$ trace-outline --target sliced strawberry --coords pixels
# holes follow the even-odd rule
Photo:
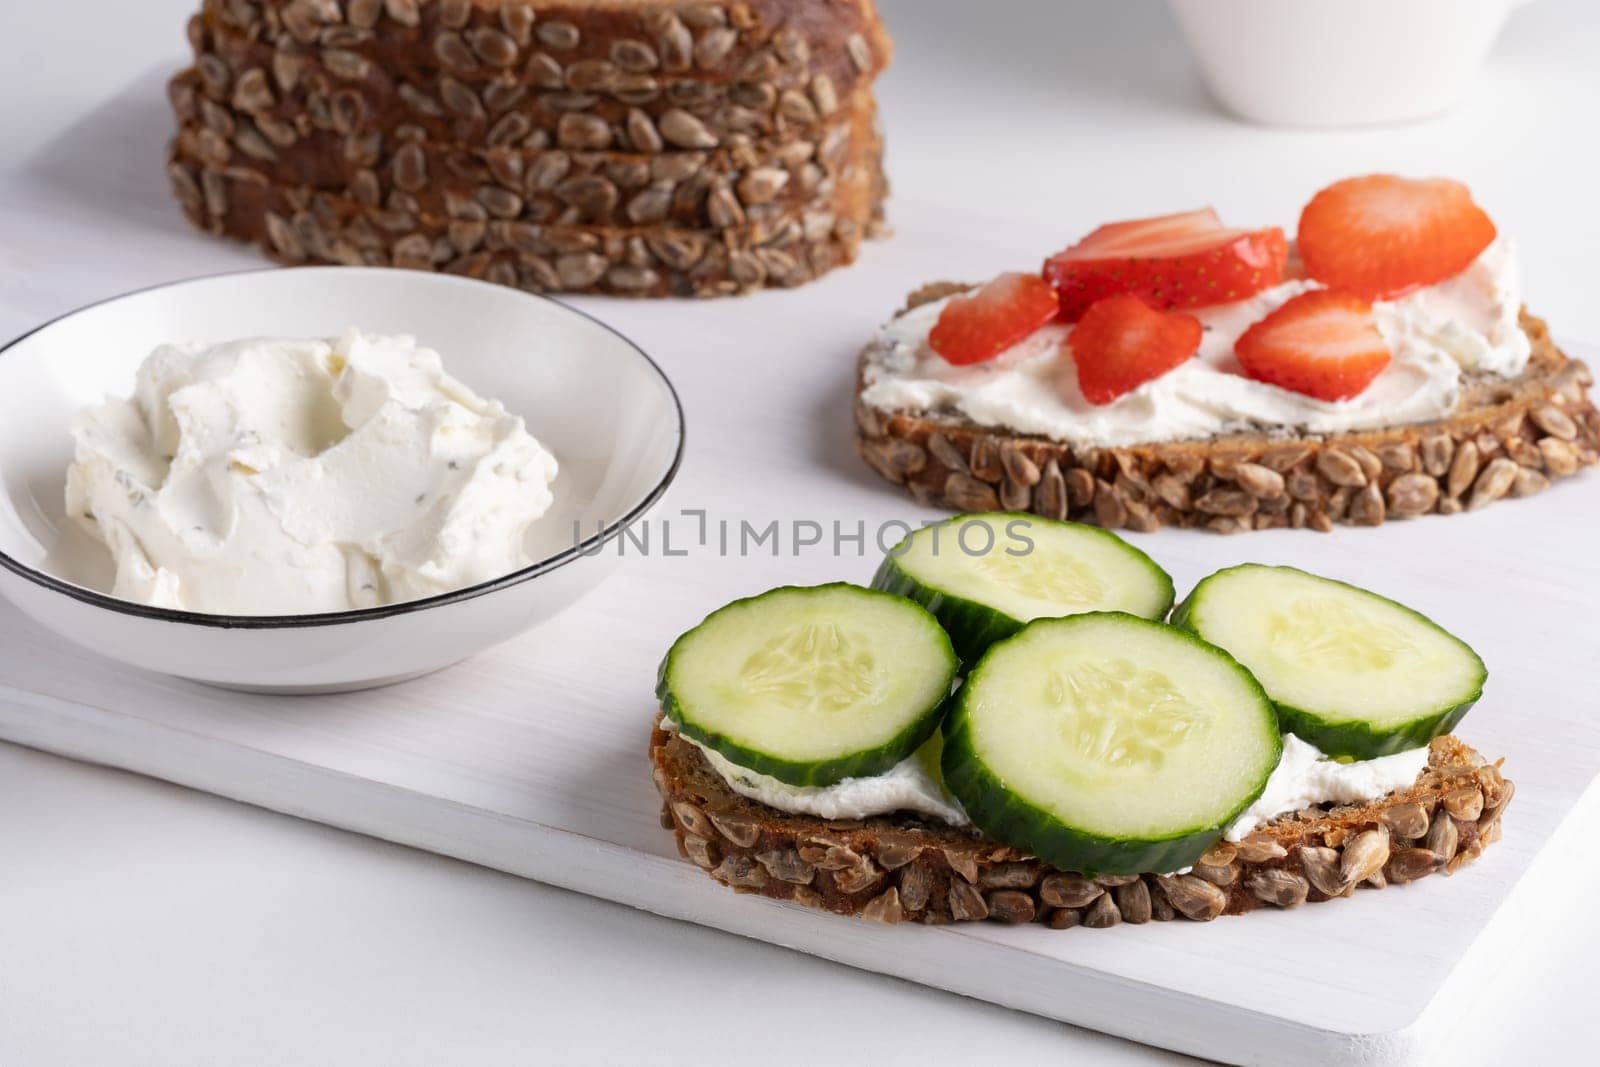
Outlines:
[[[1136,296],[1120,295],[1100,300],[1087,309],[1074,327],[1066,342],[1074,361],[1080,391],[1091,404],[1105,405],[1140,385],[1162,375],[1191,358],[1198,349],[1204,332],[1200,321],[1189,314],[1156,310]]]
[[[1358,295],[1334,290],[1312,290],[1295,297],[1246,330],[1235,344],[1235,354],[1249,377],[1325,401],[1343,400],[1360,394],[1388,365],[1392,356],[1375,324],[1370,303]]]
[[[1003,274],[973,293],[954,297],[947,302],[929,336],[929,346],[950,364],[966,365],[991,359],[1056,318],[1058,307],[1057,297],[1049,285],[1038,276],[1014,272]]]
[[[1191,211],[1104,224],[1076,243],[1069,251],[1093,252],[1099,255],[1132,254],[1161,242],[1177,242],[1192,238],[1201,239],[1226,230],[1215,210],[1209,206]]]
[[[1210,306],[1242,299],[1283,280],[1288,245],[1280,228],[1248,231],[1224,227],[1212,208],[1105,225],[1046,262],[1043,273],[1060,294],[1062,319],[1075,322],[1096,300],[1125,293],[1141,297],[1156,307],[1169,309]]]
[[[1298,249],[1309,275],[1331,288],[1343,289],[1373,300],[1391,299],[1413,289],[1443,281],[1465,270],[1497,236],[1493,222],[1473,201],[1466,185],[1446,179],[1419,180],[1379,174],[1341,180],[1316,194],[1301,213],[1298,232]]]

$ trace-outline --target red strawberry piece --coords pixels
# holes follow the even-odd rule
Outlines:
[[[1419,287],[1441,282],[1465,270],[1496,237],[1496,228],[1485,212],[1474,203],[1466,185],[1447,179],[1420,180],[1381,174],[1342,180],[1318,192],[1304,209],[1299,220],[1298,249],[1309,275],[1331,288],[1342,289],[1373,300],[1391,299]]]
[[[1104,224],[1079,241],[1073,248],[1096,251],[1103,254],[1128,253],[1160,241],[1176,240],[1221,232],[1227,229],[1214,209],[1209,206],[1191,211]]]
[[[954,297],[947,302],[929,336],[929,346],[950,364],[967,365],[991,359],[1053,320],[1059,311],[1057,297],[1049,285],[1036,275],[1013,272],[1002,274],[975,292]]]
[[[1185,313],[1156,310],[1136,296],[1120,295],[1100,300],[1086,310],[1066,340],[1074,361],[1080,392],[1093,405],[1107,404],[1135,388],[1170,371],[1193,356],[1201,343],[1203,328],[1198,319]]]
[[[1112,295],[1129,294],[1141,297],[1155,307],[1166,309],[1212,306],[1242,299],[1283,280],[1288,246],[1281,228],[1248,231],[1224,227],[1211,208],[1177,214],[1108,224],[1046,261],[1043,273],[1060,294],[1062,319],[1074,322],[1096,301]]]
[[[1359,295],[1333,290],[1312,290],[1293,298],[1252,326],[1236,341],[1235,354],[1249,377],[1325,401],[1343,400],[1360,394],[1388,365],[1392,356],[1374,322],[1371,304]]]

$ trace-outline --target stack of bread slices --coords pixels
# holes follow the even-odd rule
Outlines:
[[[891,43],[869,0],[207,0],[188,26],[196,61],[169,85],[179,125],[168,168],[174,191],[192,221],[211,232],[255,243],[277,260],[444,270],[532,290],[647,296],[713,296],[802,283],[854,259],[861,239],[879,229],[887,190],[872,82],[890,61]]]

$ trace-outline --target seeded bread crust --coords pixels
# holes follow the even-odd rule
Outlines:
[[[1280,817],[1235,845],[1220,841],[1188,874],[1083,877],[967,831],[907,815],[836,821],[782,812],[734,794],[696,747],[662,728],[659,717],[649,743],[654,779],[663,800],[662,825],[673,831],[681,854],[724,884],[739,890],[884,922],[944,923],[974,920],[1093,927],[1181,918],[1203,921],[1269,906],[1287,908],[1349,896],[1357,889],[1409,882],[1436,872],[1452,874],[1501,836],[1501,819],[1515,789],[1499,770],[1453,736],[1435,739],[1417,782],[1374,803],[1312,808]]]
[[[1444,420],[1367,432],[1320,436],[1233,434],[1211,439],[1102,449],[1076,448],[1051,439],[984,428],[954,413],[882,412],[861,402],[867,351],[858,365],[855,410],[857,452],[881,476],[906,488],[919,503],[960,511],[1013,510],[1143,532],[1166,526],[1201,527],[1223,533],[1286,527],[1331,530],[1336,523],[1365,526],[1427,514],[1451,515],[1506,498],[1528,496],[1600,460],[1600,416],[1586,391],[1594,381],[1587,366],[1557,349],[1544,322],[1524,311],[1521,322],[1534,350],[1526,372],[1511,381],[1484,378],[1470,383],[1456,413]],[[912,293],[907,310],[969,287],[939,282]]]
[[[612,81],[597,83],[595,74],[629,75],[757,82],[798,75],[827,77],[841,93],[882,73],[892,57],[892,44],[871,0],[715,0],[708,2],[573,0],[529,3],[522,0],[207,0],[190,29],[191,37],[218,30],[269,42],[291,57],[331,49],[363,57],[401,76],[449,74],[462,79],[519,78],[545,90],[612,91],[620,87]]]
[[[698,230],[666,226],[628,227],[544,226],[512,220],[476,218],[439,219],[390,209],[375,209],[325,192],[271,184],[250,168],[212,169],[182,154],[181,144],[167,171],[173,191],[192,223],[208,232],[257,245],[272,259],[288,264],[323,263],[440,270],[537,292],[594,293],[640,297],[697,297],[731,295],[767,286],[796,286],[856,258],[861,236],[876,225],[882,201],[875,197],[853,207],[851,215],[823,206],[808,210],[788,209],[731,230]]]
[[[881,232],[887,185],[871,83],[889,62],[893,48],[871,0],[207,0],[188,26],[196,62],[168,87],[180,127],[169,169],[173,189],[190,218],[207,231],[257,244],[279,261],[371,264],[442,270],[540,291],[641,296],[717,296],[801,283],[854,260],[860,239]]]
[[[621,226],[667,224],[701,228],[734,228],[775,209],[812,207],[841,200],[851,207],[883,199],[882,138],[871,96],[864,97],[835,123],[809,134],[793,133],[790,140],[760,139],[700,152],[629,152],[463,146],[449,141],[385,139],[382,135],[313,129],[281,146],[250,116],[198,94],[196,74],[188,70],[174,78],[168,89],[179,124],[175,152],[218,170],[249,169],[275,185],[309,187],[343,196],[368,206],[445,217],[510,218],[537,224]]]
[[[332,129],[342,134],[404,133],[407,140],[420,134],[438,141],[588,151],[702,151],[762,137],[788,141],[817,133],[848,113],[855,101],[872,98],[868,84],[844,96],[826,97],[827,111],[819,110],[803,90],[693,79],[670,80],[646,93],[601,95],[594,91],[546,90],[503,76],[475,86],[447,75],[433,79],[395,80],[381,67],[348,60],[332,62],[312,54],[301,61],[293,78],[278,79],[264,73],[278,56],[269,44],[213,31],[192,69],[192,85],[203,101],[230,108],[250,121],[270,140],[287,145],[309,128]],[[242,71],[231,81],[223,80],[223,71]]]
[[[573,49],[555,49],[540,39],[557,20],[534,21],[520,43],[492,12],[479,12],[474,22],[459,30],[426,20],[414,31],[383,17],[369,30],[343,22],[322,26],[308,44],[275,23],[273,8],[249,30],[239,30],[219,16],[203,14],[190,21],[189,34],[203,88],[214,101],[283,120],[304,112],[342,110],[387,130],[412,122],[466,143],[486,138],[502,112],[516,111],[529,121],[523,137],[539,130],[568,148],[606,149],[635,137],[625,122],[635,110],[647,119],[651,139],[677,148],[704,149],[705,141],[825,122],[887,65],[889,46],[880,26],[864,34],[861,5],[809,4],[831,15],[807,31],[793,24],[741,33],[725,25],[709,28],[697,40],[679,20],[678,30],[640,27],[641,20],[666,27],[671,8],[658,6],[655,13],[598,10],[580,5],[585,21],[566,24],[579,40]]]

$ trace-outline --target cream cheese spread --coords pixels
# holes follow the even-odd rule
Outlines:
[[[860,819],[897,812],[912,812],[962,828],[971,822],[944,784],[939,769],[939,739],[937,734],[924,747],[881,776],[847,779],[828,787],[796,787],[745,768],[687,737],[705,756],[710,765],[736,793],[778,810],[828,819]],[[1412,784],[1428,762],[1427,746],[1371,760],[1344,763],[1326,757],[1319,749],[1291,734],[1284,734],[1283,755],[1260,797],[1227,827],[1224,838],[1235,843],[1279,815],[1324,803],[1354,803],[1374,800]],[[675,729],[671,720],[662,719],[663,729]]]
[[[1323,401],[1245,377],[1232,352],[1236,341],[1248,327],[1316,283],[1292,279],[1241,301],[1194,311],[1206,331],[1196,357],[1104,406],[1090,405],[1078,390],[1070,353],[1063,345],[1072,327],[1051,323],[986,363],[960,367],[949,365],[928,346],[928,336],[946,301],[937,301],[909,311],[885,325],[866,354],[862,402],[879,410],[956,413],[984,425],[1095,447],[1198,438],[1251,430],[1335,433],[1426,421],[1448,415],[1459,401],[1466,372],[1513,377],[1524,369],[1532,346],[1518,323],[1522,296],[1513,247],[1501,237],[1459,276],[1373,307],[1377,326],[1392,351],[1392,362],[1362,394],[1342,402]]]
[[[1353,803],[1371,801],[1413,784],[1428,762],[1428,746],[1373,759],[1346,763],[1327,758],[1319,749],[1291,734],[1285,734],[1283,755],[1260,797],[1226,829],[1224,839],[1236,843],[1278,815],[1325,803]]]
[[[527,528],[551,506],[558,463],[516,417],[444,373],[439,355],[406,336],[370,336],[351,331],[336,340],[250,339],[217,345],[171,344],[158,347],[138,369],[135,394],[83,411],[74,421],[75,459],[67,474],[66,509],[110,549],[116,566],[116,597],[198,612],[250,615],[324,613],[415,600],[494,579],[531,564],[523,544]]]
[[[685,735],[684,739],[695,745],[734,792],[778,810],[828,819],[860,819],[897,812],[911,812],[961,828],[970,824],[966,814],[945,788],[939,769],[940,738],[936,733],[921,749],[882,775],[846,779],[827,787],[797,787],[738,765]],[[663,726],[672,727],[671,720],[663,719]]]

